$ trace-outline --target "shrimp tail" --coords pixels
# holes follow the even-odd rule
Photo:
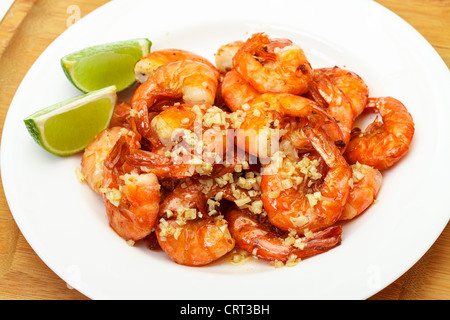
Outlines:
[[[320,107],[313,107],[313,112],[319,115],[321,121],[319,122],[311,116],[309,122],[312,126],[318,127],[318,123],[326,122],[322,126],[329,137],[333,140],[335,145],[344,150],[347,145],[345,142],[346,140],[344,134],[341,129],[337,120]]]
[[[108,155],[104,162],[105,167],[110,170],[121,167],[125,162],[125,160],[126,156],[130,154],[130,147],[125,138],[125,137],[121,136],[116,143]]]
[[[324,230],[317,232],[310,238],[308,238],[304,249],[299,252],[296,252],[297,256],[301,258],[304,258],[320,254],[328,251],[340,245],[341,244],[342,226],[333,226]]]
[[[315,79],[312,83],[307,94],[309,98],[310,98],[318,104],[321,108],[326,109],[327,109],[329,104],[323,97],[320,92],[317,84],[317,80]]]
[[[343,164],[347,165],[344,158],[339,153],[337,147],[341,146],[335,141],[335,143],[329,143],[327,135],[322,133],[320,128],[314,128],[306,125],[303,129],[309,140],[316,150],[325,161],[328,164],[339,164],[343,165]]]

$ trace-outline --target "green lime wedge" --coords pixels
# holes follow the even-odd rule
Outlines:
[[[117,88],[118,93],[134,85],[135,81],[135,77],[134,68],[136,63],[150,52],[152,43],[148,39],[142,38],[94,46],[67,55],[61,59],[61,65],[66,75],[73,85],[83,92],[86,93],[113,85]]]
[[[83,95],[66,100],[41,110],[27,117],[24,121],[29,133],[38,144],[51,153],[61,156],[67,156],[75,154],[83,150],[88,144],[98,133],[107,128],[111,120],[117,100],[116,90],[115,85]]]

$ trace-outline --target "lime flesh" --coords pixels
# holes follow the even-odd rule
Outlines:
[[[151,46],[151,42],[147,39],[132,39],[134,40],[123,41],[91,47],[73,53],[66,56],[61,59],[61,64],[66,75],[71,82],[81,91],[85,93],[114,85],[119,93],[135,84],[135,76],[134,69],[136,62],[149,53]]]
[[[56,155],[65,156],[71,155],[82,151],[95,136],[109,125],[117,99],[116,91],[114,86],[99,90],[86,95],[67,100],[37,112],[30,116],[24,120],[26,126],[30,134],[36,142],[48,151]]]

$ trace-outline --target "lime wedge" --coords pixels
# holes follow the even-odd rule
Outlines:
[[[152,42],[147,39],[141,38],[100,45],[87,48],[80,51],[69,54],[61,59],[61,65],[66,75],[73,85],[83,92],[86,93],[113,85],[117,88],[118,93],[132,86],[135,82],[135,77],[134,68],[136,63],[150,52]]]
[[[67,156],[75,154],[83,150],[94,137],[108,126],[114,111],[117,100],[116,88],[111,86],[106,88],[64,101],[41,110],[31,115],[24,120],[26,126],[29,132],[35,141],[45,149],[51,153],[61,156]]]

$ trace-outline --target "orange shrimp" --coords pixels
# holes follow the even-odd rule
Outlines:
[[[212,163],[219,162],[223,162],[227,153],[227,149],[233,147],[232,141],[233,136],[227,134],[227,130],[231,125],[231,115],[217,107],[205,104],[181,104],[172,107],[158,114],[151,122],[152,132],[161,142],[165,147],[172,151],[177,147],[181,146],[180,142],[180,139],[186,138],[186,145],[182,146],[200,156],[206,161]],[[190,138],[185,136],[190,134]]]
[[[188,60],[182,60],[163,65],[145,82],[138,87],[131,98],[131,102],[135,111],[135,120],[138,132],[145,138],[149,137],[150,131],[150,120],[148,114],[154,104],[162,97],[176,99],[182,98],[185,103],[204,103],[212,105],[214,103],[218,86],[218,81],[214,70],[210,67],[200,62]]]
[[[322,121],[330,120],[330,116],[326,113],[313,101],[304,97],[285,93],[280,93],[276,94],[270,93],[265,93],[251,100],[244,109],[246,113],[245,119],[236,134],[238,147],[253,155],[263,158],[269,158],[278,150],[278,146],[281,133],[280,128],[281,119],[286,116],[304,118],[318,126],[318,118]],[[332,118],[330,124],[337,124]],[[343,139],[339,135],[338,140]]]
[[[153,118],[148,137],[154,144],[160,146],[151,152],[142,150],[133,153],[127,158],[127,163],[137,168],[168,178],[184,178],[196,175],[214,175],[221,172],[225,163],[233,164],[235,159],[227,159],[228,149],[234,148],[233,140],[235,135],[228,134],[227,129],[230,124],[230,115],[219,108],[203,104],[180,104],[171,107],[161,112]],[[232,170],[231,166],[228,170]]]
[[[204,162],[195,166],[189,161],[184,162],[176,161],[170,156],[150,151],[142,150],[137,150],[126,157],[126,165],[135,168],[141,172],[152,173],[163,179],[173,179],[177,180],[194,177],[203,176],[208,176],[209,178],[213,178],[221,176],[225,174],[234,172],[234,165],[238,163],[237,161],[231,163],[227,160],[226,164],[218,163],[211,164]]]
[[[201,266],[206,265],[222,257],[234,248],[235,242],[229,233],[227,221],[215,210],[210,210],[207,201],[210,197],[203,190],[203,185],[197,182],[187,183],[182,183],[171,193],[167,196],[161,204],[160,209],[159,220],[155,228],[155,232],[160,246],[165,253],[178,264],[190,266]]]
[[[222,74],[224,74],[234,69],[233,59],[238,50],[244,45],[244,41],[238,40],[221,46],[215,54],[215,62],[218,69]],[[266,47],[267,51],[273,51],[277,48],[282,48],[286,46],[292,45],[292,41],[285,39],[271,39],[270,43]]]
[[[340,90],[342,91],[347,98],[351,101],[353,112],[354,118],[358,117],[363,111],[367,104],[369,96],[369,91],[368,87],[361,77],[355,73],[350,71],[336,66],[332,68],[320,68],[314,70],[315,77],[322,75],[324,75],[331,79],[332,83]]]
[[[110,225],[115,232],[124,239],[134,241],[141,240],[151,233],[155,224],[159,210],[159,203],[161,198],[160,189],[160,185],[157,177],[153,174],[141,174],[135,171],[129,172],[123,168],[124,158],[131,148],[129,136],[121,136],[105,160],[103,165],[104,171],[104,179],[101,189]]]
[[[308,138],[305,134],[302,129],[308,125],[308,119],[302,118],[287,117],[283,119],[281,126],[285,133],[282,137],[280,141],[280,150],[286,153],[291,153],[300,154],[312,152],[315,150],[309,142]],[[340,132],[338,132],[340,136]]]
[[[220,87],[221,94],[224,101],[228,108],[233,111],[242,110],[242,106],[249,102],[251,100],[259,96],[260,94],[257,90],[241,77],[237,71],[233,70],[226,73],[221,83]]]
[[[354,218],[362,213],[374,203],[382,184],[382,175],[380,171],[369,166],[357,163],[350,166],[353,172],[352,179],[352,184],[347,202],[345,206],[340,220],[349,220]]]
[[[384,170],[394,165],[406,155],[409,150],[415,131],[414,124],[412,117],[404,105],[396,99],[391,97],[386,97],[382,98],[370,98],[366,108],[367,112],[378,112],[382,119],[382,123],[376,118],[361,134],[360,130],[354,130],[354,134],[344,155],[348,162],[352,164],[357,162],[371,166],[379,170]]]
[[[217,77],[219,76],[219,73],[215,66],[207,59],[195,53],[184,50],[176,49],[164,49],[162,50],[154,51],[149,54],[138,61],[135,66],[135,70],[136,80],[140,83],[144,83],[151,76],[155,73],[156,69],[163,65],[176,61],[187,60],[195,61],[203,63],[209,66],[215,72]]]
[[[125,127],[129,129],[132,129],[134,125],[132,121],[130,120],[132,119],[131,114],[132,105],[128,102],[123,101],[125,102],[118,102],[115,107],[113,115],[109,126],[110,128],[119,126],[121,127]]]
[[[241,48],[244,42],[239,40],[221,46],[215,54],[215,63],[220,73],[224,74],[230,71],[234,68],[233,63],[233,58],[237,51]]]
[[[298,95],[306,93],[313,78],[313,74],[311,66],[306,57],[302,49],[288,41],[275,40],[273,44],[268,36],[262,33],[257,33],[247,40],[243,46],[238,50],[233,59],[234,67],[240,75],[256,89],[261,93],[289,93]]]
[[[177,179],[175,180],[191,177],[193,174],[192,165],[185,163],[174,163],[171,158],[164,155],[159,152],[155,152],[139,149],[126,156],[125,165],[131,168],[134,168],[140,172],[145,173],[151,173],[161,178],[170,179]]]
[[[233,206],[227,211],[226,218],[228,222],[230,232],[238,247],[261,259],[272,261],[279,261],[283,262],[294,261],[323,253],[338,246],[341,242],[341,236],[342,230],[340,226],[333,226],[318,232],[299,237],[294,234],[285,232],[278,229],[263,219],[258,215],[254,215],[244,210],[240,210]]]
[[[140,146],[138,137],[131,131],[123,127],[111,127],[113,128],[108,128],[99,133],[86,147],[81,160],[81,171],[87,184],[93,190],[97,193],[101,194],[100,189],[102,185],[104,177],[103,163],[121,136],[125,135],[130,138],[130,142],[135,148],[139,148]]]
[[[175,136],[178,130],[194,130],[194,123],[197,118],[197,113],[193,111],[195,104],[177,104],[157,114],[151,121],[151,132],[152,140],[157,140],[159,144],[168,147],[173,147],[178,142]],[[210,108],[213,106],[201,104],[203,105],[197,105],[198,113],[202,116],[205,112],[205,110]]]
[[[352,105],[350,101],[346,96],[330,79],[326,74],[317,74],[311,87],[310,91],[317,100],[319,105],[322,103],[318,102],[322,99],[326,102],[325,111],[336,120],[343,138],[341,145],[340,145],[344,151],[349,142],[354,121],[354,117]],[[330,130],[336,130],[335,126],[325,126],[326,132],[331,136],[337,135],[334,133],[330,133]]]
[[[341,154],[340,150],[330,141],[325,133],[310,127],[304,127],[304,131],[314,148],[325,162],[329,169],[324,178],[317,169],[318,163],[310,160],[306,154],[302,160],[296,163],[287,158],[280,157],[264,168],[261,186],[262,200],[270,222],[277,227],[285,231],[294,230],[301,234],[308,230],[314,232],[333,225],[340,218],[350,190],[349,181],[351,177],[351,169]],[[308,188],[312,191],[307,192]]]

